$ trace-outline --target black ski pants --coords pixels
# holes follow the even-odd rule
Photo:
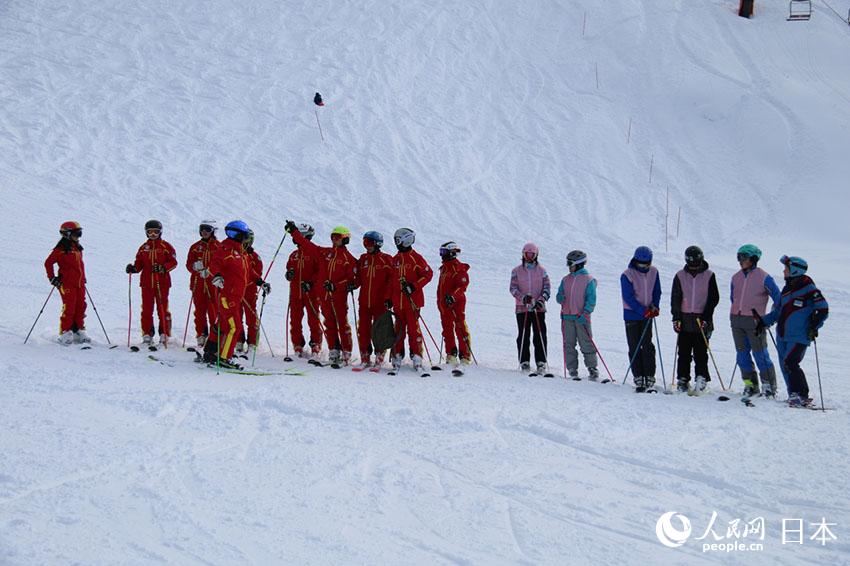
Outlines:
[[[677,345],[678,349],[677,370],[677,378],[688,383],[690,380],[690,367],[692,358],[695,364],[695,376],[702,376],[709,382],[711,378],[708,369],[708,351],[704,340],[702,334],[682,331],[678,334]]]
[[[656,369],[655,354],[655,348],[653,343],[652,328],[652,319],[635,321],[625,321],[625,326],[629,352],[629,359],[633,360],[631,368],[633,376],[644,377],[654,377]],[[643,336],[643,340],[641,343],[641,336]]]
[[[517,326],[518,328],[517,344],[520,363],[529,362],[530,358],[530,340],[533,333],[535,363],[547,363],[546,354],[547,342],[545,316],[545,312],[530,311],[528,312],[516,313]]]

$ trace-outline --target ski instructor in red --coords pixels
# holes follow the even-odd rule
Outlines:
[[[457,255],[461,253],[461,248],[455,241],[448,241],[439,248],[442,264],[439,269],[440,273],[437,291],[438,308],[441,316],[442,332],[446,350],[446,362],[454,367],[461,363],[467,365],[471,363],[470,354],[470,338],[465,316],[466,292],[469,282],[468,270],[470,266],[457,259]]]
[[[348,322],[348,292],[354,289],[357,272],[357,261],[346,247],[350,240],[350,232],[345,226],[338,226],[333,229],[331,235],[332,247],[318,246],[303,236],[294,222],[286,221],[285,230],[290,233],[293,241],[304,252],[319,258],[319,274],[318,281],[322,281],[321,308],[325,323],[325,332],[329,350],[329,363],[334,366],[349,364],[353,344],[351,328]]]
[[[197,344],[199,348],[203,347],[209,334],[209,330],[215,319],[215,303],[209,277],[209,267],[212,256],[219,244],[215,234],[216,224],[214,220],[203,220],[199,226],[200,239],[191,246],[187,255],[186,268],[191,273],[190,286],[194,308],[194,322],[196,330]]]
[[[416,371],[422,372],[422,361],[423,339],[419,323],[419,312],[424,306],[423,287],[432,280],[433,272],[423,257],[412,248],[415,241],[415,232],[408,228],[400,228],[393,234],[398,253],[392,258],[395,271],[391,288],[391,298],[397,318],[396,323],[396,342],[393,348],[392,366],[396,371],[400,368],[404,355],[404,338],[407,333],[411,360]]]
[[[79,242],[82,235],[82,227],[76,221],[68,221],[61,224],[60,231],[61,238],[44,262],[46,273],[51,285],[59,289],[63,304],[60,319],[60,329],[59,342],[64,345],[75,343],[87,343],[91,341],[85,331],[85,314],[86,308],[85,285],[86,281],[84,264],[82,254],[83,249]],[[54,265],[58,265],[58,275],[55,274]]]

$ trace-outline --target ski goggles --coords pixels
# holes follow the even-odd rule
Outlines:
[[[199,226],[199,232],[207,232],[211,233],[215,231],[214,227],[210,225],[204,224],[203,224]]]
[[[587,259],[586,257],[582,257],[584,258],[576,259],[567,259],[567,265],[568,267],[572,267],[576,265],[580,265],[586,263]]]
[[[737,259],[739,262],[746,261],[751,261],[753,256],[751,256],[745,253],[738,253],[737,255]]]
[[[635,262],[635,267],[639,269],[647,269],[651,266],[651,262]]]
[[[161,230],[156,228],[146,229],[146,234],[149,236],[153,235],[157,235],[157,236],[161,234]]]
[[[69,236],[72,237],[76,237],[78,238],[82,236],[82,228],[79,228],[69,231]]]

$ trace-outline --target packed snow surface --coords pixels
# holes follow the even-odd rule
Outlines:
[[[485,564],[850,563],[848,330],[850,127],[850,27],[819,1],[809,22],[785,22],[786,2],[758,2],[754,20],[738,18],[736,1],[430,1],[76,2],[11,0],[0,5],[0,169],[5,217],[0,255],[0,388],[0,564],[130,563]],[[287,293],[282,266],[293,245],[286,239],[269,278],[273,288],[263,318],[275,356],[263,342],[256,366],[270,370],[293,368],[303,375],[237,376],[199,367],[177,346],[157,353],[167,366],[127,350],[128,280],[123,270],[144,238],[143,223],[157,217],[183,259],[200,219],[243,219],[255,230],[258,250],[268,266],[289,218],[314,224],[320,244],[338,223],[353,230],[352,252],[361,253],[359,233],[379,229],[387,239],[401,225],[417,230],[417,248],[436,268],[440,243],[454,239],[472,268],[467,312],[478,366],[456,379],[443,370],[424,380],[408,369],[393,377],[283,363]],[[713,365],[713,394],[699,397],[636,394],[620,384],[627,365],[618,278],[638,244],[652,246],[664,286],[659,332],[667,385],[671,381],[675,338],[669,323],[669,288],[687,245],[701,245],[722,289],[711,349],[727,386],[735,360],[727,316],[736,248],[748,241],[765,250],[762,266],[781,282],[780,254],[803,255],[831,310],[817,347],[827,413],[787,409],[778,401],[716,402],[720,387]],[[535,241],[555,286],[566,271],[564,257],[572,248],[585,250],[600,287],[593,333],[617,384],[564,381],[557,319],[550,301],[549,358],[557,379],[530,378],[516,371],[515,323],[507,279],[525,241]],[[50,291],[42,266],[63,220],[82,223],[89,290],[115,349],[109,350],[90,302],[86,328],[98,343],[88,352],[55,344],[59,297],[50,299],[27,345],[23,340]],[[172,275],[171,307],[176,345],[182,340],[189,294],[188,273],[181,265]],[[666,548],[656,535],[657,520],[668,511],[688,517],[694,533],[678,548]],[[426,290],[425,321],[439,341],[434,281]],[[782,544],[783,520],[803,521],[802,544]],[[762,550],[704,551],[703,543],[753,543]],[[726,530],[763,518],[765,539]],[[803,363],[814,395],[820,401],[814,350]],[[132,342],[138,342],[139,293],[134,281]],[[838,537],[812,540],[821,521]],[[829,0],[838,13],[850,8],[848,0]],[[312,105],[318,90],[327,106]]]

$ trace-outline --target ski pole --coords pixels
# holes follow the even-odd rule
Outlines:
[[[563,358],[563,368],[564,378],[567,379],[567,370],[566,351],[567,347],[566,340],[566,321],[561,317],[562,342]]]
[[[541,344],[543,348],[544,357],[548,365],[548,356],[546,338],[541,331],[541,326],[538,314],[543,314],[536,311],[533,311],[532,319],[535,325],[536,331],[540,339]]]
[[[355,327],[354,334],[357,335],[358,347],[360,351],[364,351],[360,343],[359,330],[359,326],[357,318],[357,307],[354,295],[353,288],[349,292],[352,302],[352,310],[355,322]]]
[[[290,305],[288,300],[287,305],[285,317],[285,354],[284,361],[289,362],[293,361],[289,354],[289,342],[290,340],[289,335],[290,331],[289,327],[290,313]],[[263,308],[265,303],[265,294],[263,300],[263,305],[261,306],[260,315],[262,317]]]
[[[822,407],[822,411],[825,412],[824,398],[823,397],[821,375],[819,365],[819,359],[818,354],[817,343],[816,339],[813,339],[815,354],[817,372],[819,389]]]
[[[726,389],[721,376],[717,365],[713,356],[713,353],[710,347],[709,342],[705,333],[702,326],[702,322],[698,316],[697,318],[697,324],[699,328],[705,344],[712,361],[713,366],[714,366],[723,391],[726,391]]]
[[[663,364],[663,357],[661,352],[660,341],[660,337],[657,328],[657,322],[655,318],[652,319],[654,325],[656,342],[657,343],[659,360],[664,388],[664,391],[668,391],[667,387],[666,380],[665,372]]]
[[[273,256],[271,261],[263,278],[263,281],[266,281],[278,254],[285,240],[287,233],[285,232],[278,246],[276,251]]]
[[[196,283],[196,279],[193,277],[192,285],[190,291],[190,297],[189,306],[187,312],[186,322],[184,328],[184,334],[182,342],[181,348],[185,348],[185,344],[187,336],[188,330],[188,326],[192,308],[193,302],[194,291]]]
[[[593,338],[588,330],[584,325],[580,325],[586,334],[603,364],[608,374],[611,381],[614,382],[613,377],[600,351]]]
[[[423,317],[422,317],[421,312],[416,306],[411,295],[404,293],[408,298],[411,308],[417,315],[417,327],[419,327],[419,321],[424,326],[435,347],[439,349],[435,340]],[[419,329],[419,333],[422,338],[422,342],[424,346],[428,360],[432,370],[441,370],[442,368],[433,364],[429,349],[420,328]],[[442,355],[440,352],[440,356],[439,362],[442,362]]]
[[[736,361],[730,381],[729,390],[731,390],[733,381],[737,371],[738,367],[737,361]]]
[[[215,287],[216,311],[216,320],[217,342],[216,350],[217,355],[216,364],[216,375],[220,375],[221,359],[221,316],[220,293],[218,287]]]
[[[269,340],[267,335],[256,312],[243,297],[242,302],[244,305],[251,313],[257,321],[257,325],[256,325],[266,339],[267,345],[269,347],[272,357],[275,357]],[[255,353],[259,340],[259,335],[256,340],[255,349]],[[241,328],[241,321],[240,326]]]
[[[679,336],[677,332],[676,342],[674,349],[674,357],[673,359],[675,376],[670,377],[675,377],[678,384],[678,372],[679,374],[678,367],[678,358],[679,340]],[[673,380],[671,378],[671,391],[673,384],[672,382]],[[689,369],[690,372],[690,366]]]
[[[51,289],[34,322],[32,326],[25,339],[24,344],[26,344],[33,330],[45,308],[52,294],[56,288],[55,286],[51,285]]]
[[[132,319],[132,272],[128,276],[128,322],[127,343],[128,349],[130,346]]]
[[[467,328],[466,330],[466,325],[464,322],[464,328],[465,332],[463,337],[466,343],[470,353],[476,366],[479,365],[475,356],[473,350],[471,346],[471,340]]]
[[[162,344],[166,350],[168,346],[167,340],[170,334],[170,326],[168,318],[167,319],[168,314],[167,310],[163,310],[162,300],[162,296],[158,278],[155,279],[157,298],[156,300],[160,323],[159,328],[161,342],[163,330],[165,331],[166,339]]]
[[[628,374],[632,371],[633,364],[637,356],[640,352],[646,333],[650,325],[652,319],[647,319],[642,333],[636,347],[635,351],[630,360],[629,365],[622,381],[623,386],[628,378]]]
[[[262,329],[262,325],[261,321],[263,314],[264,308],[266,301],[267,294],[264,292],[258,319],[258,326]],[[256,342],[252,358],[252,367],[254,367],[256,356],[257,349],[259,341],[259,337],[258,336]],[[287,353],[284,359],[288,361],[292,361],[288,354],[288,336],[286,345]],[[287,318],[288,320],[289,307],[287,304]],[[274,355],[269,344],[270,351],[273,357]],[[268,343],[268,338],[264,331],[263,333],[266,337]]]
[[[523,322],[522,329],[520,335],[521,339],[518,348],[518,361],[521,368],[522,365],[522,352],[525,345],[526,335],[529,328],[528,321],[528,311],[527,306],[523,318]]]
[[[88,295],[89,300],[92,304],[93,309],[104,333],[107,342],[111,347],[111,342],[109,339],[104,326],[98,312],[95,304],[89,292],[87,287],[84,287],[87,297]]]

